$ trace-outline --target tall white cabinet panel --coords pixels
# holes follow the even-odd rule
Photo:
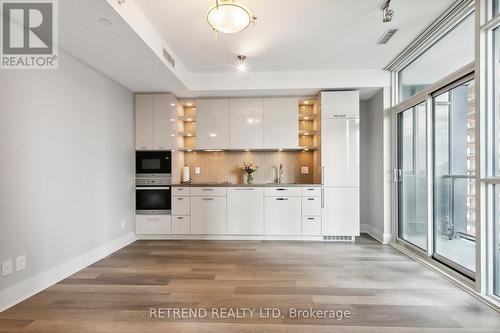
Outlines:
[[[177,135],[177,122],[170,119],[176,120],[178,115],[176,106],[177,100],[172,94],[153,94],[153,144],[154,148],[161,150],[175,149],[178,148],[177,146],[175,137],[172,137],[172,134]]]
[[[135,127],[136,149],[139,150],[144,150],[153,149],[153,95],[135,95]]]
[[[351,91],[345,92],[321,92],[321,150],[323,191],[322,204],[322,234],[328,236],[358,236],[360,232],[360,214],[359,173],[360,169],[359,160],[359,151],[360,147],[359,138],[360,121],[359,116],[359,93]]]
[[[322,129],[321,133],[322,137],[322,147],[321,152],[323,181],[324,185],[331,186],[359,186],[359,132],[360,128],[359,119],[322,119],[321,123]]]
[[[202,235],[205,234],[209,235],[214,234],[220,234],[218,235],[226,234],[227,230],[226,215],[226,197],[191,197],[191,234],[198,234]]]
[[[336,236],[359,236],[360,232],[360,221],[359,212],[360,208],[359,197],[359,187],[324,187],[322,223],[322,229],[323,235]]]
[[[197,119],[196,124],[196,144],[198,149],[229,149],[229,127],[230,123],[229,104],[229,99],[198,99],[196,102],[196,115]]]
[[[235,188],[228,188],[227,197],[227,216],[228,234],[237,235],[264,235],[264,197],[263,188],[249,187],[237,187]]]
[[[360,105],[359,92],[355,91],[337,91],[333,92],[321,92],[321,118],[359,118],[359,111]]]
[[[265,235],[282,235],[286,236],[301,235],[302,231],[301,230],[301,197],[265,197]]]
[[[286,149],[296,149],[299,147],[298,136],[298,98],[266,98],[264,101],[264,149],[277,149],[281,148]]]
[[[264,128],[263,99],[230,99],[230,149],[261,149],[265,146],[263,142],[264,138],[263,130]]]

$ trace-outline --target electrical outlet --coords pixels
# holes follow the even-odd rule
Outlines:
[[[200,175],[201,173],[201,168],[199,167],[195,167],[195,173],[196,175]]]
[[[21,255],[16,258],[16,272],[23,270],[26,268],[26,255]]]
[[[309,174],[309,170],[308,166],[302,166],[301,169],[301,174]]]
[[[9,260],[2,262],[2,276],[6,276],[12,273],[13,273],[13,264],[12,260]]]
[[[121,228],[124,229],[125,229],[126,225],[126,220],[122,219],[121,222]]]

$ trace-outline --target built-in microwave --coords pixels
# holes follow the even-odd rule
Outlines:
[[[136,175],[139,177],[170,177],[171,175],[172,164],[171,151],[136,151]]]

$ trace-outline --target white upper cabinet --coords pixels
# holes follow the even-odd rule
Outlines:
[[[176,149],[178,146],[178,139],[176,135],[178,122],[177,121],[178,111],[177,104],[177,99],[172,94],[139,94],[135,96],[136,143],[136,150],[151,150],[155,149],[162,150]]]
[[[264,149],[295,149],[299,148],[298,135],[299,126],[298,119],[298,98],[265,98],[264,103]]]
[[[355,91],[333,91],[329,92],[321,92],[321,118],[359,118],[359,111],[360,105],[359,92]]]
[[[360,170],[359,159],[359,119],[323,119],[321,123],[322,131],[322,146],[321,153],[323,180],[324,186],[359,186],[359,174]]]
[[[229,129],[230,125],[229,104],[229,99],[198,99],[196,102],[196,143],[197,149],[229,149]]]
[[[136,129],[135,127],[136,149],[141,150],[153,149],[153,95],[135,95],[135,121]]]
[[[262,149],[264,146],[264,133],[264,103],[262,99],[230,99],[230,149]]]
[[[177,106],[177,100],[172,94],[155,94],[153,97],[153,143],[154,148],[162,150],[178,148],[177,141]]]

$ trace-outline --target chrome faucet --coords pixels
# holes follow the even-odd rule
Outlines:
[[[281,162],[279,167],[278,174],[278,184],[281,184],[282,182],[282,177],[284,173],[284,170],[283,165]]]

